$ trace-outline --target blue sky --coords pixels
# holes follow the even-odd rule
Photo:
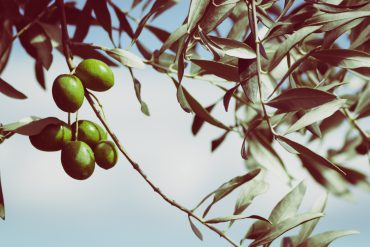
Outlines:
[[[121,156],[116,167],[108,171],[97,168],[91,178],[85,181],[76,181],[66,175],[60,165],[60,152],[47,153],[38,151],[31,146],[27,137],[17,135],[0,146],[0,167],[6,206],[7,220],[0,223],[0,241],[3,246],[134,246],[188,246],[227,246],[226,242],[210,231],[200,226],[205,239],[202,243],[191,232],[186,215],[166,203],[150,189]],[[113,89],[104,93],[97,93],[103,104],[110,123],[129,153],[139,162],[146,173],[166,194],[190,209],[204,196],[227,180],[245,172],[239,152],[242,139],[235,135],[230,135],[216,153],[210,154],[210,141],[221,134],[220,130],[205,125],[197,137],[192,136],[190,130],[192,116],[182,111],[176,100],[175,89],[169,79],[149,69],[134,72],[142,83],[142,97],[149,105],[152,117],[145,117],[140,111],[128,70],[121,67],[114,69],[116,83]],[[9,123],[33,114],[41,117],[54,116],[66,120],[66,114],[57,109],[53,102],[50,90],[53,80],[57,75],[68,72],[63,56],[54,51],[54,64],[47,73],[47,92],[38,86],[33,73],[33,62],[16,41],[13,49],[14,53],[2,77],[30,97],[23,102],[0,95],[2,110],[1,122]],[[368,224],[370,195],[355,189],[352,203],[330,196],[325,217],[320,222],[315,232],[340,229],[358,229],[361,234],[336,241],[332,246],[366,246],[370,232]],[[245,214],[258,214],[267,217],[274,204],[289,190],[274,174],[269,174],[270,190],[255,201]],[[202,81],[185,80],[184,84],[201,103],[207,105],[220,97],[223,93]],[[308,209],[313,202],[323,191],[319,186],[312,182],[293,157],[282,151],[289,167],[297,173],[298,180],[307,178],[310,186],[302,209]],[[172,12],[157,19],[155,23],[169,30],[174,30],[183,20],[187,13],[187,1],[183,1]],[[215,207],[210,216],[230,215],[237,194],[233,194],[229,199]],[[88,39],[93,42],[109,46],[102,29],[93,29]],[[244,235],[252,221],[247,220],[236,224],[230,234],[235,237]],[[85,102],[79,114],[80,119],[98,120]],[[142,40],[153,48],[161,45],[147,33],[143,33]],[[233,115],[225,113],[220,105],[214,112],[218,118],[231,121]],[[366,166],[365,171],[370,172],[365,159],[358,159],[355,167]],[[332,136],[329,142],[336,142],[336,137]],[[122,5],[126,10],[128,5],[126,0]],[[128,44],[130,40],[123,39]],[[273,246],[279,246],[277,241]]]

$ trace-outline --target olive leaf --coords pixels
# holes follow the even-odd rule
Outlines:
[[[190,217],[190,215],[188,218],[191,228],[193,232],[201,241],[203,240],[203,236],[199,229],[196,226],[192,221]]]
[[[216,119],[205,109],[203,107],[184,87],[180,87],[180,83],[176,81],[172,76],[171,78],[174,84],[178,90],[178,97],[179,95],[179,90],[181,90],[180,98],[178,98],[179,101],[182,107],[188,108],[191,112],[192,111],[199,117],[210,124],[223,129],[228,130],[229,130],[229,126],[228,128],[225,124]]]
[[[246,219],[257,219],[268,223],[270,224],[272,223],[268,220],[260,216],[256,215],[245,216],[243,215],[232,215],[230,216],[213,218],[205,221],[206,223],[213,224],[222,223],[239,220]]]
[[[118,48],[115,48],[111,49],[105,50],[106,53],[113,58],[122,64],[129,67],[143,69],[145,68],[145,63],[144,65],[143,60],[131,52]]]
[[[270,243],[277,238],[286,232],[300,225],[312,220],[317,219],[323,216],[323,214],[321,213],[304,213],[306,214],[302,214],[288,218],[276,224],[273,224],[269,229],[267,233],[258,238],[249,245],[253,247]]]
[[[252,59],[256,57],[255,51],[250,47],[246,44],[235,40],[225,38],[221,38],[214,36],[209,36],[209,39],[215,43],[222,48],[226,55],[227,55],[239,58],[248,59]]]
[[[322,105],[336,99],[336,96],[330,93],[315,89],[311,88],[301,87],[303,88],[295,88],[286,90],[278,96],[271,100],[265,104],[278,109],[281,112],[285,112],[305,110]]]
[[[306,112],[306,114],[302,116],[299,120],[292,125],[286,130],[285,135],[296,131],[302,128],[307,126],[324,119],[332,115],[343,106],[346,101],[345,99],[337,99],[321,105],[311,110]]]
[[[303,181],[296,186],[296,187],[283,197],[279,203],[275,206],[270,215],[268,219],[274,225],[284,221],[285,220],[295,216],[301,204],[306,191],[306,185]],[[265,223],[267,222],[261,221],[257,221],[251,226],[249,230],[245,236],[245,238],[252,239],[257,239],[262,237],[267,234],[271,230],[270,226]]]
[[[197,59],[192,59],[191,62],[201,67],[204,70],[199,74],[213,74],[226,80],[230,81],[239,82],[238,67],[224,63],[214,61]]]
[[[0,92],[9,97],[17,99],[26,99],[27,97],[26,95],[16,89],[4,80],[0,78]]]
[[[201,202],[192,210],[194,211],[202,205],[209,197],[213,196],[213,199],[211,203],[206,209],[203,214],[204,218],[208,213],[212,206],[220,200],[229,194],[234,190],[240,186],[250,181],[256,177],[261,171],[261,169],[256,169],[244,175],[235,177],[227,182],[223,184],[217,189],[209,194],[201,200]]]
[[[35,72],[36,78],[40,86],[44,89],[46,89],[45,80],[45,76],[43,68],[41,63],[37,61],[35,63]]]
[[[207,8],[207,7],[210,2],[210,0],[191,0],[189,12],[188,16],[187,27],[187,32],[190,33],[198,23],[202,17]]]
[[[35,135],[41,132],[47,125],[52,124],[58,124],[63,123],[62,121],[57,118],[53,117],[49,117],[41,119],[41,118],[33,116],[32,116],[25,118],[13,123],[2,125],[1,129],[6,132],[12,132],[28,136]]]
[[[342,231],[331,231],[318,234],[308,239],[297,247],[325,247],[329,245],[330,243],[338,238],[346,236],[355,234],[359,234],[359,232],[357,231],[349,230],[346,230]]]
[[[317,26],[309,25],[311,26],[304,27],[297,31],[286,39],[276,50],[269,64],[268,70],[270,71],[276,67],[287,53],[298,43],[305,39],[307,36],[318,30],[321,26]]]
[[[366,67],[370,67],[370,54],[365,52],[356,50],[340,49],[330,49],[326,50],[319,50],[310,55],[325,63],[335,66],[348,69],[352,69]]]
[[[135,93],[138,100],[141,106],[141,110],[146,116],[150,116],[149,108],[148,107],[146,103],[142,100],[141,95],[141,84],[139,80],[135,77],[131,68],[129,68],[130,74],[132,78],[134,85]]]
[[[304,146],[285,137],[276,134],[276,138],[281,145],[288,151],[294,154],[298,154],[298,155],[309,159],[315,162],[315,165],[320,165],[334,170],[342,174],[346,173],[342,170],[336,165],[327,159],[314,152],[308,148]]]

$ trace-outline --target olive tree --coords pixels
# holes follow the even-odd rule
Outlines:
[[[35,73],[38,83],[45,88],[45,70],[49,69],[53,61],[52,51],[56,50],[64,55],[69,71],[55,79],[52,93],[57,106],[68,113],[68,123],[54,117],[42,118],[32,117],[11,123],[3,123],[0,127],[1,144],[15,134],[30,136],[31,143],[37,148],[46,151],[62,150],[62,162],[67,174],[76,179],[86,179],[92,174],[95,161],[105,169],[111,168],[117,160],[118,151],[160,198],[184,213],[195,235],[202,240],[202,232],[196,227],[199,223],[217,234],[232,246],[243,246],[245,240],[251,240],[249,246],[268,246],[281,235],[296,227],[302,227],[297,235],[282,238],[282,246],[327,246],[337,238],[356,233],[355,231],[330,231],[311,236],[325,208],[327,195],[320,197],[310,212],[297,213],[306,192],[306,183],[296,181],[295,175],[285,165],[285,159],[275,150],[280,147],[295,156],[300,162],[296,164],[306,170],[311,177],[331,194],[340,197],[350,195],[350,185],[370,189],[370,184],[366,174],[350,167],[349,161],[359,156],[367,156],[370,146],[369,135],[361,122],[370,115],[369,54],[369,26],[370,4],[365,0],[308,0],[304,1],[244,0],[190,0],[187,16],[179,27],[172,32],[150,23],[177,4],[180,0],[132,0],[131,9],[121,9],[117,0],[86,0],[81,8],[72,1],[54,0],[1,0],[0,5],[0,74],[4,69],[11,55],[13,41],[19,39],[25,50],[35,61]],[[94,92],[110,90],[114,83],[109,66],[120,65],[126,68],[133,81],[136,95],[143,114],[150,116],[149,107],[141,97],[141,84],[135,75],[137,69],[152,69],[171,79],[175,87],[179,106],[193,118],[192,133],[196,136],[204,123],[222,129],[222,135],[215,138],[210,145],[213,153],[231,133],[241,136],[240,156],[245,160],[246,173],[230,179],[211,192],[193,208],[186,208],[164,193],[145,173],[137,162],[127,152],[105,118],[102,106]],[[265,173],[272,169],[283,175],[292,188],[276,205],[268,218],[257,215],[248,215],[244,213],[256,197],[266,190]],[[224,92],[222,98],[207,106],[202,105],[182,84],[183,78],[202,80]],[[212,207],[235,190],[240,190],[232,215],[213,218],[207,217]],[[228,230],[236,220],[255,219],[245,235],[234,241],[227,232],[218,227],[217,223],[228,223]],[[85,98],[101,123],[77,121],[71,124],[70,116],[76,114]],[[346,133],[340,147],[331,144],[324,153],[314,148],[312,144],[325,141],[328,135],[340,129]],[[86,43],[85,39],[93,25],[103,28],[112,45],[107,47],[97,43]],[[0,93],[19,100],[28,98],[21,90],[14,88],[6,78],[0,77]],[[225,111],[233,116],[233,124],[228,124],[212,115],[212,108],[221,103]],[[143,31],[152,33],[163,44],[159,47],[150,47],[140,38]],[[4,200],[0,186],[0,215],[5,219]],[[141,7],[144,17],[139,18],[131,13]],[[87,160],[77,160],[77,153],[85,153]],[[122,44],[122,37],[129,37],[131,44]],[[79,57],[84,60],[76,67],[74,57]],[[233,24],[224,25],[227,21]]]

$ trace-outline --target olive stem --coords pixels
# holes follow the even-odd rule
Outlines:
[[[66,15],[64,5],[64,0],[56,0],[60,14],[61,25],[62,33],[63,53],[64,51],[66,61],[70,71],[73,71],[75,66],[73,64],[72,55],[68,44],[69,42],[68,32],[67,28]]]
[[[272,126],[268,115],[267,112],[263,98],[262,92],[261,73],[261,64],[260,45],[260,41],[258,37],[258,28],[256,6],[255,0],[252,0],[251,2],[253,17],[253,22],[255,33],[255,42],[256,46],[255,50],[256,50],[257,71],[257,78],[259,94],[262,107],[264,115],[264,117],[267,123],[272,134],[275,135],[275,132]]]
[[[137,171],[140,175],[153,190],[163,198],[166,202],[182,211],[188,215],[188,217],[192,217],[205,226],[216,233],[230,243],[233,247],[239,247],[239,245],[230,238],[222,231],[212,225],[208,223],[201,217],[195,214],[190,210],[181,205],[174,200],[170,198],[166,195],[151,181],[140,167],[138,163],[133,160],[126,151],[120,141],[115,134],[111,129],[102,113],[96,105],[92,97],[90,92],[86,88],[85,93],[85,97],[89,103],[95,114],[103,125],[116,145],[120,151],[130,163],[133,169]],[[69,47],[69,40],[66,19],[63,0],[57,0],[58,4],[61,14],[62,34],[63,40],[63,50],[66,61],[71,72],[75,68],[72,58]],[[78,123],[75,124],[78,125]]]
[[[75,117],[76,117],[75,120],[76,118],[75,123],[76,123],[75,126],[75,141],[78,141],[78,131],[79,127],[78,116],[78,112],[77,110]]]
[[[68,126],[71,127],[71,116],[69,115],[71,115],[69,111],[68,114]]]

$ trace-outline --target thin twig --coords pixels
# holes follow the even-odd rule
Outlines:
[[[361,127],[356,120],[357,119],[352,118],[348,109],[346,108],[344,108],[342,112],[343,114],[348,120],[353,127],[358,130],[358,131],[362,137],[366,142],[370,142],[370,140],[369,136]]]
[[[256,54],[257,68],[257,76],[258,86],[260,98],[261,103],[264,114],[264,117],[267,122],[267,123],[272,134],[274,134],[275,133],[270,121],[264,102],[262,94],[261,72],[261,64],[260,45],[260,41],[258,37],[258,31],[257,14],[256,9],[255,0],[251,1],[252,8],[253,18],[255,33]]]
[[[64,5],[64,0],[57,0],[58,10],[59,8],[60,14],[61,24],[62,34],[63,52],[64,52],[66,61],[70,71],[71,71],[75,68],[74,67],[72,59],[72,55],[68,44],[69,42],[68,32],[67,28],[66,15]]]
[[[235,247],[239,247],[239,245],[231,239],[223,232],[212,225],[205,222],[203,218],[199,217],[190,210],[177,203],[176,201],[170,198],[161,191],[147,176],[137,163],[132,159],[124,148],[120,141],[110,127],[105,119],[104,115],[94,101],[89,91],[85,89],[85,97],[89,103],[93,110],[96,115],[105,128],[108,133],[120,151],[125,157],[131,165],[134,170],[136,170],[149,186],[167,202],[171,205],[177,208],[185,213],[190,217],[192,217],[205,226],[215,232],[221,237],[228,241],[231,245]],[[68,31],[66,27],[64,4],[64,0],[58,0],[58,7],[60,8],[61,14],[62,30],[63,38],[64,54],[70,70],[73,71],[74,67],[71,54],[70,55],[69,44]]]

